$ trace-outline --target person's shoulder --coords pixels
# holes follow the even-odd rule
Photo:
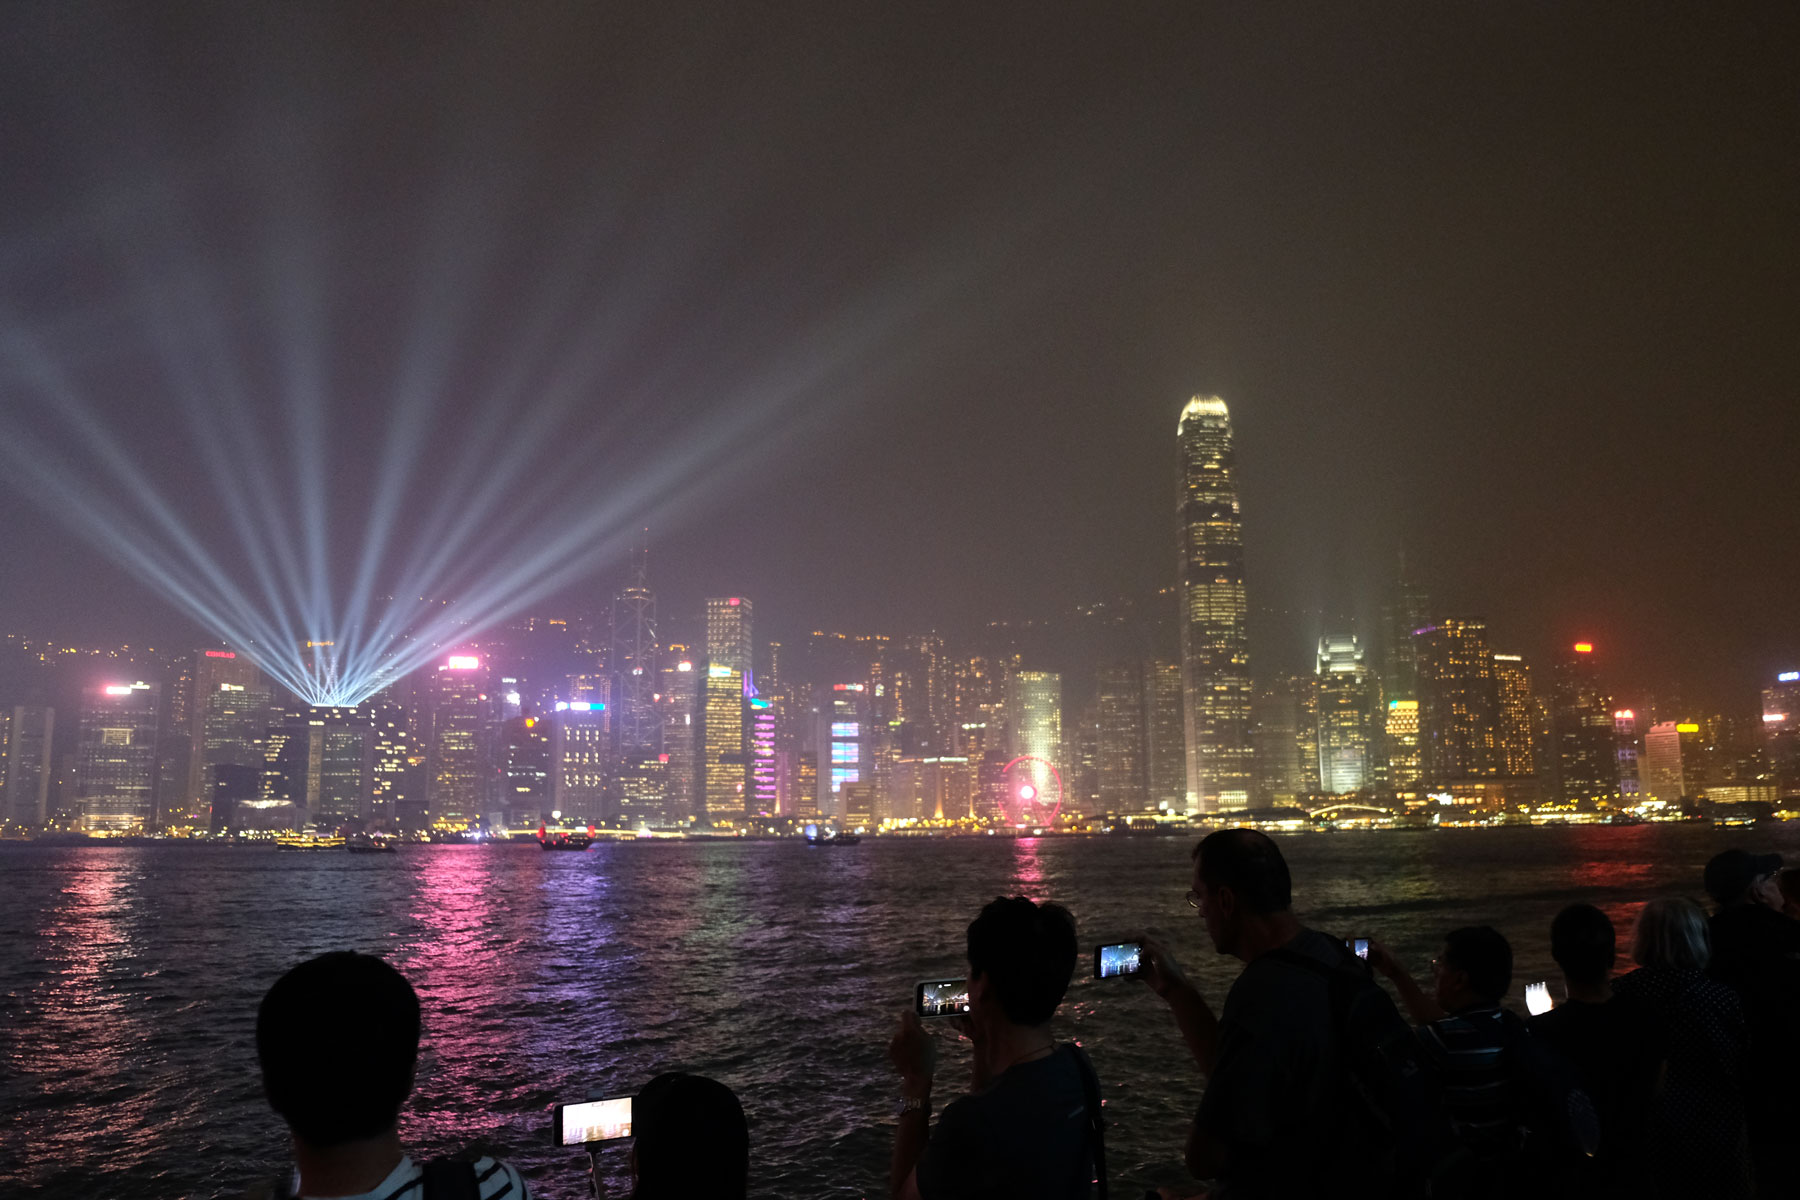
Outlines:
[[[474,1170],[479,1200],[529,1200],[531,1193],[527,1184],[517,1169],[509,1163],[489,1156],[475,1158],[471,1164]]]

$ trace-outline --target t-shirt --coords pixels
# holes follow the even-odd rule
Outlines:
[[[1268,954],[1249,962],[1229,992],[1220,1019],[1218,1055],[1194,1123],[1227,1147],[1226,1165],[1220,1176],[1220,1194],[1234,1198],[1325,1195],[1340,1189],[1353,1135],[1340,1109],[1349,1091],[1326,975]],[[1283,948],[1339,968],[1347,954],[1340,940],[1305,929]]]
[[[954,1100],[941,1113],[915,1170],[922,1200],[974,1197],[990,1200],[1012,1197],[1028,1200],[1086,1200],[1092,1193],[1093,1168],[1085,1087],[1075,1048],[1063,1045],[1050,1055],[1010,1067],[981,1091]]]
[[[480,1157],[473,1161],[480,1200],[531,1200],[530,1189],[514,1167],[489,1157]],[[338,1198],[338,1200],[421,1200],[424,1194],[424,1168],[409,1156],[404,1156],[391,1173],[373,1189],[355,1196]],[[299,1185],[297,1177],[290,1187],[290,1192]],[[296,1200],[310,1199],[296,1194]]]

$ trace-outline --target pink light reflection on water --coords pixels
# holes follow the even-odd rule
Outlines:
[[[1014,879],[1020,894],[1024,894],[1035,900],[1049,899],[1041,893],[1045,878],[1040,849],[1041,838],[1015,838],[1013,842],[1014,864]]]

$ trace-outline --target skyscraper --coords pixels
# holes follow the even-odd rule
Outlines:
[[[1402,557],[1400,574],[1391,589],[1383,610],[1385,641],[1382,664],[1382,685],[1384,700],[1414,700],[1418,699],[1418,655],[1412,632],[1429,624],[1430,603],[1428,594],[1422,586],[1410,578]]]
[[[475,655],[455,654],[428,670],[423,686],[425,723],[427,807],[433,827],[457,831],[466,828],[481,814],[483,773],[487,765],[489,734],[486,707],[486,674],[482,660]]]
[[[1559,792],[1564,803],[1589,805],[1610,804],[1619,791],[1617,740],[1611,697],[1601,685],[1593,643],[1581,641],[1559,657],[1553,666],[1552,717]]]
[[[1666,721],[1654,724],[1645,735],[1642,762],[1644,773],[1644,788],[1649,798],[1674,805],[1698,792],[1696,776],[1703,745],[1700,726],[1695,722]]]
[[[1373,677],[1365,664],[1363,650],[1353,634],[1333,634],[1320,638],[1316,658],[1316,682],[1319,778],[1321,792],[1334,795],[1355,793],[1371,787],[1374,744],[1373,713],[1375,702]]]
[[[11,709],[4,775],[5,812],[0,814],[0,820],[32,827],[42,827],[49,819],[48,798],[52,773],[51,752],[55,727],[55,709],[46,706],[20,705]]]
[[[867,686],[859,682],[845,682],[822,687],[817,707],[817,812],[823,816],[844,819],[849,815],[845,805],[845,787],[858,785],[872,788],[873,760]]]
[[[83,692],[76,765],[76,805],[83,830],[91,832],[143,832],[153,823],[160,685],[138,682],[89,688]]]
[[[1257,690],[1255,701],[1255,763],[1258,803],[1282,807],[1299,804],[1305,797],[1321,790],[1319,775],[1319,714],[1316,677],[1284,674]]]
[[[1420,754],[1423,782],[1436,786],[1459,780],[1496,776],[1500,773],[1496,734],[1499,721],[1498,698],[1492,653],[1487,643],[1485,622],[1477,620],[1447,619],[1414,632],[1418,669]]]
[[[188,731],[193,743],[186,783],[178,810],[188,815],[207,812],[211,806],[215,768],[222,765],[260,765],[263,759],[262,739],[267,731],[274,694],[262,672],[249,660],[228,650],[204,649],[195,653],[189,675]]]
[[[754,670],[751,600],[741,597],[708,598],[705,602],[706,657],[710,665],[724,667],[743,675]]]
[[[1516,778],[1536,776],[1533,748],[1533,730],[1536,724],[1529,669],[1520,655],[1495,653],[1493,659],[1496,706],[1496,722],[1494,734],[1496,774]]]
[[[1227,406],[1221,398],[1196,396],[1187,403],[1177,424],[1182,476],[1178,509],[1180,529],[1180,626],[1186,735],[1187,808],[1191,812],[1221,812],[1248,807],[1252,779],[1251,702],[1241,520],[1234,475],[1233,439]]]
[[[1152,658],[1144,666],[1145,757],[1147,786],[1146,808],[1180,812],[1185,809],[1186,776],[1185,769],[1185,738],[1180,664]]]
[[[1390,699],[1386,705],[1385,733],[1388,761],[1388,785],[1396,799],[1404,803],[1417,799],[1421,773],[1419,729],[1419,705],[1417,700]]]
[[[1615,741],[1619,802],[1622,807],[1635,807],[1645,799],[1640,757],[1637,715],[1632,709],[1618,709],[1612,714]]]
[[[1778,674],[1775,683],[1763,692],[1761,723],[1765,750],[1778,797],[1784,798],[1800,794],[1800,671],[1785,671]]]
[[[709,661],[701,681],[701,708],[699,790],[705,822],[716,827],[732,828],[740,824],[746,811],[747,770],[744,672],[727,661]]]
[[[617,680],[613,689],[612,724],[618,740],[620,756],[625,760],[635,760],[660,753],[660,720],[654,701],[659,682],[657,670],[658,647],[656,597],[649,586],[647,575],[647,544],[640,543],[633,551],[628,582],[614,599],[612,611],[612,655],[609,664]]]
[[[704,675],[684,645],[672,644],[666,648],[662,669],[662,742],[667,760],[665,778],[667,815],[670,823],[678,825],[690,822],[695,818],[698,801],[698,735],[700,682]]]
[[[1140,668],[1129,664],[1114,664],[1100,669],[1098,681],[1097,722],[1098,811],[1115,813],[1139,811],[1146,807],[1147,787],[1146,767],[1145,688]]]
[[[609,754],[610,722],[605,704],[588,700],[556,701],[550,719],[551,811],[560,814],[559,821],[575,825],[597,825],[611,815],[607,810],[607,792],[613,764]]]

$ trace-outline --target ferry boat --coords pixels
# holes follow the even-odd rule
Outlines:
[[[275,843],[278,848],[289,850],[322,850],[343,848],[346,844],[346,839],[340,836],[330,835],[298,833],[285,833],[276,835]]]
[[[393,840],[384,836],[361,833],[353,836],[347,840],[346,847],[351,853],[364,854],[389,854],[396,853],[396,847]]]
[[[578,829],[561,829],[553,831],[542,825],[537,833],[541,850],[557,850],[585,851],[590,847],[594,839],[591,825],[585,832]]]
[[[838,832],[826,827],[808,825],[805,830],[805,839],[809,845],[820,846],[844,846],[860,844],[860,836]]]

